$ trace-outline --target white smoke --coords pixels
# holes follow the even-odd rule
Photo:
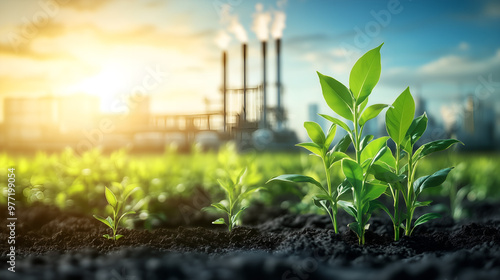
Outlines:
[[[270,12],[264,12],[263,9],[263,4],[259,3],[255,5],[256,11],[253,16],[254,18],[252,29],[255,33],[257,35],[258,39],[262,41],[266,41],[268,39],[269,35],[269,27],[271,20],[271,16]]]
[[[222,30],[218,32],[218,33],[215,40],[217,44],[221,49],[226,50],[231,40],[231,36],[225,31]]]
[[[279,10],[275,11],[274,12],[274,20],[272,24],[271,31],[272,37],[276,39],[281,38],[283,35],[283,31],[286,26],[285,21],[286,23],[286,15],[284,11],[283,11],[285,6],[287,2],[287,0],[280,0],[277,2],[277,6]]]
[[[236,15],[231,14],[231,6],[228,4],[226,4],[222,6],[221,13],[221,20],[222,24],[226,27],[229,32],[233,33],[238,40],[244,43],[246,43],[248,40],[247,32],[246,31],[239,21],[238,16]]]

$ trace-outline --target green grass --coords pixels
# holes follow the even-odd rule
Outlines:
[[[16,205],[29,205],[36,203],[54,205],[60,208],[91,214],[97,213],[107,205],[103,197],[105,187],[117,182],[135,183],[142,189],[134,193],[132,198],[135,202],[147,196],[149,203],[144,204],[143,211],[159,212],[170,199],[189,199],[199,187],[209,194],[211,202],[223,198],[223,193],[216,182],[227,168],[248,168],[249,173],[246,180],[253,184],[262,185],[277,174],[302,174],[321,180],[322,166],[315,158],[304,153],[253,153],[239,154],[229,145],[218,152],[204,153],[196,150],[190,154],[181,154],[174,151],[166,151],[161,154],[132,154],[122,150],[107,154],[94,150],[79,156],[69,149],[56,154],[38,153],[34,155],[22,155],[0,154],[0,188],[3,194],[0,198],[0,204],[6,204],[7,180],[7,167],[16,167]],[[428,174],[448,166],[456,166],[442,188],[426,190],[423,195],[441,195],[446,196],[462,188],[466,200],[500,199],[500,177],[497,173],[500,168],[499,156],[493,153],[483,154],[462,154],[454,152],[443,152],[425,159],[419,166],[416,174]],[[266,191],[259,192],[255,198],[269,205],[277,205],[291,209],[297,212],[314,212],[319,210],[310,203],[317,190],[308,186],[283,183],[269,183]],[[340,165],[335,165],[332,169],[332,184],[340,184],[342,177]]]

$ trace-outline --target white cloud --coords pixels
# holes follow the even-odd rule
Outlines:
[[[500,72],[500,49],[498,49],[494,55],[481,59],[473,59],[465,56],[451,55],[444,56],[417,68],[402,67],[389,69],[384,75],[384,82],[391,84],[413,84],[417,83],[421,84],[437,82],[449,82],[453,83],[476,82],[479,75],[487,75]]]

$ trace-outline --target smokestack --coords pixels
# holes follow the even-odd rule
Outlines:
[[[223,65],[223,84],[222,88],[223,94],[223,131],[226,132],[227,130],[227,83],[226,85],[227,77],[227,55],[226,51],[223,51],[222,61]]]
[[[277,110],[276,114],[277,118],[277,128],[281,130],[282,124],[282,117],[283,119],[281,100],[281,61],[280,57],[281,53],[281,39],[277,37],[276,42],[276,47],[277,67]]]
[[[246,66],[247,48],[247,44],[245,43],[244,42],[242,46],[243,48],[243,119],[246,123],[247,117],[247,110],[246,112],[247,106],[247,102],[246,87],[247,89],[246,82],[246,72],[247,68]]]
[[[266,66],[266,61],[267,45],[266,41],[262,41],[262,46],[263,66],[263,106],[262,115],[263,127],[266,128],[267,126],[267,98],[266,87],[267,83]]]

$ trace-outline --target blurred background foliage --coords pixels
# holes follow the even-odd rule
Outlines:
[[[258,200],[264,207],[274,207],[297,213],[322,213],[310,202],[317,189],[306,184],[298,185],[274,182],[266,185],[266,181],[277,175],[298,173],[314,177],[320,181],[324,181],[320,159],[306,153],[238,152],[234,145],[228,144],[216,151],[205,151],[195,146],[189,154],[177,152],[175,148],[168,148],[161,154],[133,154],[124,149],[108,153],[95,149],[78,156],[71,148],[58,153],[48,153],[40,152],[35,155],[12,154],[0,153],[0,166],[14,167],[16,176],[16,206],[27,206],[38,204],[54,205],[63,210],[91,215],[102,211],[106,206],[104,195],[104,186],[111,186],[113,182],[119,182],[125,185],[134,184],[140,187],[140,191],[134,193],[129,203],[135,205],[139,203],[140,211],[135,219],[148,228],[155,224],[170,220],[178,224],[188,224],[199,215],[201,209],[225,197],[216,180],[226,174],[248,168],[244,184],[265,186],[266,190],[252,196],[252,200]],[[500,169],[500,159],[496,154],[458,153],[452,151],[437,154],[424,160],[418,167],[417,173],[428,174],[448,166],[456,166],[441,188],[434,188],[423,194],[438,200],[442,208],[458,219],[463,215],[463,203],[490,200],[498,200],[500,196],[500,176],[495,175]],[[0,188],[3,194],[0,198],[0,204],[7,204],[7,168],[0,170]],[[341,183],[341,175],[340,164],[331,168],[333,185]]]

